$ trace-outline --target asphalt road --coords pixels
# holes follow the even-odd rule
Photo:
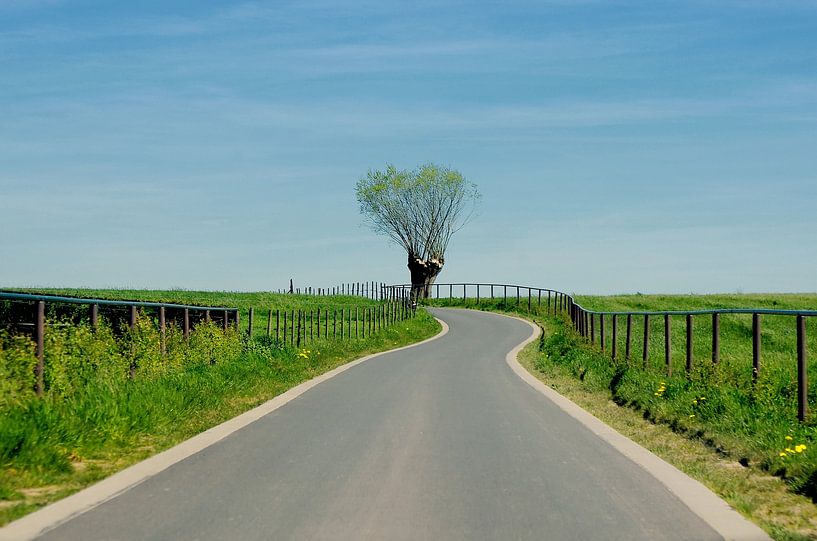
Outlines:
[[[718,535],[646,472],[613,449],[519,379],[504,362],[505,354],[531,334],[526,324],[491,314],[453,310],[435,310],[435,314],[450,325],[450,332],[439,340],[368,361],[318,386],[274,412],[101,505],[46,533],[41,539],[65,540],[386,539],[552,539],[557,540],[718,539]]]

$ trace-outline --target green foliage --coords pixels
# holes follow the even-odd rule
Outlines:
[[[476,185],[467,181],[459,171],[433,164],[425,164],[411,171],[398,169],[389,164],[384,171],[370,170],[364,178],[359,179],[356,185],[356,194],[361,213],[366,217],[375,232],[385,235],[404,248],[410,256],[425,260],[432,258],[442,261],[451,236],[468,221],[480,197]]]

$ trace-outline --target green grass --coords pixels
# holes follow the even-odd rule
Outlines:
[[[390,349],[426,338],[439,331],[439,324],[421,309],[415,318],[402,321],[359,339],[316,339],[298,348],[284,345],[257,332],[252,340],[230,328],[225,332],[213,324],[196,326],[188,344],[174,325],[168,329],[163,354],[155,321],[143,316],[135,329],[112,329],[104,323],[95,331],[86,323],[58,325],[51,321],[46,333],[45,377],[47,392],[41,399],[33,395],[34,347],[27,338],[0,335],[0,524],[6,523],[251,408],[304,381],[368,353]],[[204,304],[230,304],[227,297],[238,295],[247,309],[257,300],[266,308],[273,306],[308,310],[316,300],[283,295],[179,292],[128,292],[120,292],[127,300],[159,300],[169,302],[200,302]],[[361,298],[321,298],[333,306],[363,305]],[[74,290],[77,294],[110,298],[117,296],[109,292]]]

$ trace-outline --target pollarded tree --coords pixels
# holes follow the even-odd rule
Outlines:
[[[412,298],[428,298],[431,286],[445,264],[445,252],[452,235],[466,224],[475,211],[480,195],[475,184],[469,182],[456,170],[432,164],[426,164],[412,171],[400,170],[389,164],[384,171],[371,170],[357,182],[356,192],[361,211],[375,232],[386,236],[406,250],[412,286]]]

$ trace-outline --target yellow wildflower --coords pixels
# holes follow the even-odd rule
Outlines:
[[[796,452],[792,449],[787,447],[786,449],[785,447],[785,451],[789,453],[793,453]]]
[[[785,452],[780,452],[779,455],[781,457],[786,457],[787,455],[787,453]]]
[[[807,448],[806,445],[800,444],[802,445],[799,445],[795,446],[795,451],[798,453],[802,453]]]
[[[694,418],[695,416],[695,414],[691,414],[690,413],[689,418]]]
[[[788,435],[786,435],[785,438],[787,441],[791,441],[793,440],[792,436]]]

